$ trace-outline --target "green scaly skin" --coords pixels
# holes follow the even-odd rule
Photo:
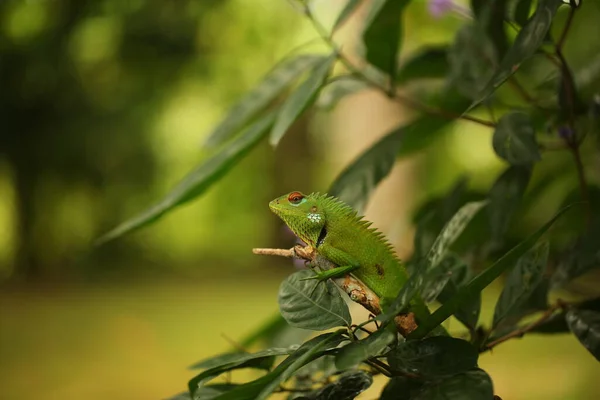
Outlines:
[[[394,300],[408,279],[408,275],[405,268],[382,233],[370,227],[371,223],[358,216],[356,211],[338,199],[333,197],[316,193],[305,195],[299,192],[293,192],[269,202],[270,209],[283,220],[288,227],[301,239],[316,250],[318,254],[340,267],[317,274],[315,278],[322,280],[342,276],[350,273],[360,280],[380,298],[380,303],[383,310]],[[429,310],[421,299],[414,299],[411,303],[411,310],[415,315],[417,321],[430,315]]]

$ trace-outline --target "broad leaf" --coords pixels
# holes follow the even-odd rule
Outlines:
[[[219,400],[260,400],[268,398],[274,390],[278,388],[280,384],[287,380],[299,369],[322,355],[326,351],[337,347],[344,339],[341,335],[342,331],[328,333],[320,335],[306,342],[292,354],[284,360],[274,369],[264,376],[255,380],[242,385],[215,398]]]
[[[533,0],[518,0],[514,10],[514,14],[512,19],[520,26],[525,26],[529,18],[530,13]]]
[[[297,349],[297,345],[292,347],[284,348],[274,348],[268,349],[254,353],[241,352],[231,353],[227,353],[212,357],[197,363],[189,367],[191,369],[209,369],[229,365],[239,365],[247,362],[253,360],[275,356],[288,355]]]
[[[424,337],[432,330],[456,312],[456,311],[469,302],[474,300],[481,292],[485,288],[503,273],[513,267],[519,258],[535,245],[541,236],[551,227],[553,223],[571,207],[569,206],[559,211],[554,217],[526,239],[510,250],[490,267],[483,271],[463,288],[452,298],[446,302],[427,319],[421,323],[417,329],[409,335],[409,339],[418,339]]]
[[[419,392],[423,385],[424,384],[420,381],[402,376],[391,377],[388,383],[384,388],[379,399],[380,400],[411,400]]]
[[[114,239],[141,227],[156,221],[168,212],[179,206],[192,200],[206,191],[209,187],[223,176],[253,148],[268,132],[275,119],[274,113],[270,113],[255,122],[243,133],[218,152],[206,160],[191,172],[168,194],[160,201],[140,214],[124,222],[98,239],[96,244],[101,244]]]
[[[549,250],[548,242],[543,242],[533,248],[522,256],[518,261],[514,269],[508,274],[504,288],[497,303],[496,303],[493,321],[493,327],[498,327],[504,322],[511,324],[517,323],[519,319],[528,313],[539,310],[545,309],[547,305],[547,283],[545,286],[545,291],[541,294],[537,291],[543,281],[547,263]],[[538,294],[542,298],[535,298]]]
[[[566,321],[570,329],[587,350],[600,362],[600,312],[588,310],[580,310],[574,309],[567,312],[566,317]]]
[[[531,168],[527,166],[510,166],[496,181],[492,187],[489,194],[489,199],[490,203],[488,209],[489,220],[493,239],[497,242],[502,240],[510,225],[511,219],[515,212],[519,204],[528,185],[531,175]]]
[[[455,276],[463,273],[467,266],[456,256],[451,254],[443,259],[438,265],[426,274],[421,292],[421,298],[427,303],[435,301],[443,290],[448,286],[448,282]]]
[[[477,366],[478,352],[476,348],[467,341],[446,336],[436,336],[417,341],[409,341],[401,343],[392,351],[388,355],[388,361],[392,370],[402,374],[410,374],[417,375],[423,379],[428,380],[463,373]]]
[[[526,114],[519,112],[511,112],[504,115],[499,121],[493,135],[492,141],[493,147],[497,155],[514,165],[528,165],[538,161],[541,159],[539,148],[535,136],[535,130],[530,117]]]
[[[295,273],[286,278],[282,283],[279,290],[279,306],[282,315],[291,326],[313,330],[324,330],[339,326],[349,326],[351,322],[350,312],[334,283],[330,281],[319,282],[315,279],[307,280],[301,280],[314,276],[314,272],[310,270],[304,270]]]
[[[565,255],[561,257],[557,268],[552,277],[552,287],[557,288],[561,287],[576,278],[595,268],[600,268],[600,248],[598,245],[598,236],[600,233],[600,223],[595,223],[588,232],[586,232],[577,240],[573,246],[566,251]]]
[[[443,78],[446,76],[449,67],[448,62],[448,48],[439,46],[441,47],[429,47],[422,49],[407,60],[401,65],[396,75],[396,84],[407,83],[414,80],[420,79]]]
[[[474,12],[476,24],[485,36],[493,43],[493,46],[500,57],[504,56],[508,47],[508,41],[505,28],[504,18],[497,17],[506,15],[507,0],[471,0],[472,8]]]
[[[410,399],[415,400],[492,400],[494,399],[492,382],[487,373],[480,369],[473,369],[473,370],[436,382],[425,385],[421,390],[418,395]]]
[[[289,86],[305,71],[311,68],[317,63],[322,61],[325,57],[317,55],[305,54],[284,60],[275,66],[262,80],[228,111],[227,115],[211,133],[205,142],[205,146],[210,147],[215,147],[221,145],[239,132],[239,131],[250,123],[261,113]]]
[[[269,141],[271,145],[276,146],[291,126],[298,118],[316,99],[328,76],[332,66],[338,56],[335,52],[318,62],[312,69],[307,78],[285,101],[281,107],[276,120],[271,131]]]
[[[386,327],[380,328],[375,332],[362,340],[353,342],[343,347],[335,357],[335,365],[339,370],[343,370],[353,368],[358,365],[363,361],[367,359],[378,355],[392,343],[397,339],[397,333],[394,324],[390,324]]]
[[[386,135],[363,153],[342,171],[330,187],[328,193],[339,198],[361,213],[370,196],[377,186],[390,172],[395,162],[396,156],[407,156],[421,149],[439,136],[441,129],[450,123],[449,119],[436,116],[429,115],[420,118],[404,126],[398,127]],[[434,104],[442,109],[456,113],[462,113],[468,104],[465,98],[461,96],[453,90],[446,90]]]
[[[450,73],[449,78],[463,95],[471,99],[476,98],[492,76],[494,68],[497,63],[497,56],[492,42],[479,26],[475,25],[465,25],[457,34],[453,45],[448,54],[448,61],[450,68]]]
[[[308,396],[309,399],[320,400],[351,400],[370,387],[373,381],[373,379],[371,375],[363,371],[355,371],[342,374],[336,382],[329,384],[317,391],[314,395]]]
[[[429,271],[436,267],[439,263],[446,255],[450,247],[463,231],[468,224],[480,209],[487,204],[487,201],[481,201],[479,202],[472,202],[465,205],[456,213],[444,227],[436,239],[426,257],[426,264],[424,268]]]
[[[333,31],[337,30],[356,10],[363,0],[348,0],[334,23],[332,30]]]
[[[482,102],[513,74],[518,70],[522,63],[535,54],[535,53],[541,46],[548,33],[557,10],[563,2],[562,0],[540,0],[535,13],[528,21],[524,27],[519,32],[513,44],[508,50],[498,68],[495,72],[493,76],[469,109],[474,108]]]
[[[456,263],[451,271],[451,275],[444,288],[437,298],[440,303],[444,304],[454,297],[461,288],[465,286],[467,282],[471,280],[471,274],[467,265],[463,263]],[[472,334],[474,332],[478,321],[481,309],[481,294],[479,293],[469,302],[464,303],[454,314],[457,319],[469,329]]]
[[[400,24],[403,10],[410,0],[375,0],[372,1],[366,17],[365,28],[363,34],[363,38],[366,49],[365,60],[380,70],[388,74],[393,81],[397,68],[398,53],[401,41],[401,29]]]

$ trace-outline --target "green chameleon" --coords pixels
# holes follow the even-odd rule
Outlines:
[[[394,300],[408,279],[408,275],[404,266],[397,257],[391,245],[382,233],[370,227],[371,223],[358,216],[356,211],[335,197],[314,193],[306,195],[296,191],[269,202],[269,207],[294,233],[307,244],[316,249],[317,254],[339,266],[326,271],[316,273],[315,279],[324,280],[343,276],[350,273],[360,280],[380,298],[380,304],[383,310]],[[411,301],[410,311],[414,312],[417,322],[430,315],[428,308],[419,297]]]

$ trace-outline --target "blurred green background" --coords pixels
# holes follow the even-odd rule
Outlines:
[[[199,359],[231,348],[230,340],[238,340],[277,311],[277,288],[282,278],[294,270],[290,261],[252,256],[251,247],[287,247],[294,242],[267,208],[268,200],[291,190],[323,191],[343,166],[384,132],[411,114],[372,92],[348,97],[333,112],[321,111],[298,122],[275,151],[263,143],[206,195],[145,229],[101,247],[94,247],[92,240],[161,197],[203,157],[202,140],[232,102],[253,85],[271,66],[291,49],[317,36],[308,23],[285,0],[18,0],[0,1],[0,351],[1,399],[161,399],[182,391],[192,373],[185,368]],[[470,175],[473,188],[485,190],[503,167],[490,148],[490,131],[468,123],[457,123],[424,154],[399,163],[391,177],[384,182],[366,213],[393,240],[402,256],[409,256],[412,247],[410,213],[426,197],[447,191],[461,175]],[[480,363],[492,376],[497,392],[505,399],[593,399],[600,390],[600,366],[572,336],[532,337],[512,341],[483,356]],[[406,53],[423,43],[446,43],[462,22],[459,15],[447,15],[438,20],[429,15],[424,1],[415,1],[405,22]],[[330,21],[345,1],[314,1],[324,21]],[[352,22],[340,34],[353,40]],[[492,287],[486,294],[493,301],[499,287]],[[375,398],[376,388],[361,398]],[[489,301],[484,320],[493,313]]]

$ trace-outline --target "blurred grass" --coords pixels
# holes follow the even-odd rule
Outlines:
[[[49,290],[4,291],[0,296],[0,373],[3,378],[2,399],[33,399],[41,396],[45,399],[162,399],[185,389],[186,382],[194,373],[185,368],[199,359],[232,349],[224,335],[234,340],[241,338],[276,310],[278,280],[243,280],[239,279],[129,285],[72,286]],[[493,378],[497,393],[505,400],[539,400],[595,399],[600,387],[600,365],[572,336],[541,336],[537,335],[511,341],[482,356],[480,364]],[[383,383],[379,378],[374,388],[360,398],[370,399],[376,396]],[[484,307],[484,321],[488,320],[492,310]],[[488,301],[499,294],[494,290],[487,294]]]

